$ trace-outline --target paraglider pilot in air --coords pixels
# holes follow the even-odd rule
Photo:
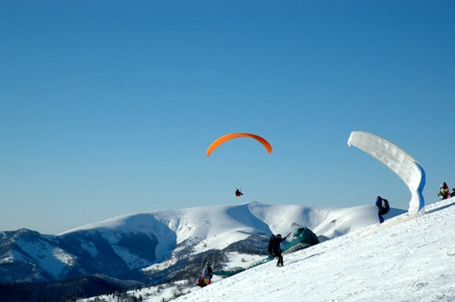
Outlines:
[[[276,236],[272,234],[272,235],[269,241],[268,250],[270,256],[279,258],[278,259],[277,264],[277,266],[284,266],[282,252],[280,244],[290,235],[285,236],[287,237],[282,238],[281,234],[277,234]]]
[[[375,203],[378,208],[378,214],[379,222],[383,224],[384,220],[383,215],[387,214],[390,210],[390,208],[388,200],[381,197],[382,196],[377,196],[376,203]]]
[[[244,195],[243,194],[239,189],[236,189],[235,194],[236,197],[240,197]]]

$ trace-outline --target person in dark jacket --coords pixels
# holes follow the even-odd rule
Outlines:
[[[390,207],[387,199],[382,198],[381,196],[377,196],[376,203],[375,203],[378,208],[378,214],[379,222],[382,223],[384,222],[384,217],[382,216],[386,214],[390,211]]]
[[[268,248],[269,254],[273,257],[278,257],[277,266],[284,266],[282,252],[280,244],[285,240],[286,240],[287,236],[283,238],[282,238],[281,234],[277,234],[276,236],[272,234],[271,238],[270,239]]]
[[[244,195],[240,190],[241,189],[236,189],[235,194],[236,197],[240,197]]]
[[[446,199],[451,197],[450,191],[448,186],[446,182],[444,182],[441,186],[438,195],[441,199],[441,200]]]
[[[455,197],[455,188],[452,189],[451,197]]]

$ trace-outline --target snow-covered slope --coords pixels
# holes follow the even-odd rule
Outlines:
[[[192,292],[175,300],[188,302],[195,301],[249,301],[313,301],[335,301],[339,302],[368,301],[441,301],[450,302],[455,300],[455,198],[427,206],[424,214],[412,217],[405,214],[389,220],[382,224],[359,229],[346,235],[285,256],[285,267],[276,267],[274,262],[267,263],[214,283],[204,288],[193,288]],[[152,297],[148,301],[156,301]]]
[[[68,271],[68,267],[71,267],[75,261],[75,257],[64,251],[58,246],[58,242],[51,237],[39,234],[39,233],[24,229],[21,229],[15,232],[4,232],[0,233],[0,282],[12,283],[19,281],[35,282],[33,281],[44,282],[50,279],[58,279]],[[35,269],[38,267],[42,269]]]
[[[217,206],[153,212],[144,214],[127,215],[88,225],[53,236],[40,234],[29,230],[23,230],[12,232],[0,232],[0,282],[35,281],[57,281],[87,275],[101,274],[117,278],[137,278],[129,273],[145,268],[147,275],[156,278],[155,274],[172,267],[180,261],[180,265],[186,265],[181,259],[199,254],[201,262],[208,251],[229,249],[225,253],[237,252],[234,243],[241,243],[243,247],[250,247],[252,243],[257,243],[249,252],[259,254],[265,252],[263,245],[270,233],[279,233],[286,234],[301,226],[307,226],[322,238],[333,238],[356,230],[362,227],[376,223],[377,219],[376,208],[372,206],[363,206],[345,209],[313,209],[298,205],[269,205],[255,202],[231,206]],[[179,266],[174,266],[173,273],[179,273]],[[388,216],[393,216],[401,211],[395,210]],[[238,257],[228,253],[226,257]],[[161,273],[160,278],[168,278]]]
[[[60,236],[66,236],[83,232],[88,233],[98,233],[107,240],[117,253],[131,269],[143,268],[147,262],[133,253],[129,253],[122,247],[118,245],[119,238],[126,235],[136,233],[151,234],[157,238],[157,245],[155,249],[156,260],[144,271],[154,272],[173,266],[183,255],[198,254],[214,249],[223,250],[233,243],[245,240],[252,235],[276,233],[286,234],[293,231],[300,226],[306,226],[314,230],[317,235],[326,238],[333,238],[357,229],[377,222],[377,209],[373,205],[342,209],[315,209],[297,205],[269,205],[257,202],[251,202],[245,204],[230,206],[197,207],[177,210],[159,211],[146,214],[124,216],[85,226],[60,234]],[[389,216],[393,216],[403,211],[394,209]]]

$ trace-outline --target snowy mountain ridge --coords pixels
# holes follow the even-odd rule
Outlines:
[[[341,209],[317,209],[296,205],[269,205],[257,202],[251,202],[242,205],[228,206],[197,207],[178,210],[157,211],[147,214],[140,214],[126,215],[87,225],[61,233],[57,236],[63,236],[84,231],[89,232],[106,232],[115,231],[116,233],[151,232],[161,239],[157,249],[165,254],[173,245],[177,245],[189,240],[200,243],[199,252],[216,248],[224,248],[233,241],[223,241],[223,237],[233,236],[240,240],[246,238],[251,232],[274,233],[287,233],[293,230],[296,225],[308,227],[320,236],[331,238],[377,222],[377,209],[373,206],[363,206]],[[405,211],[393,209],[390,217]]]
[[[279,301],[345,302],[378,301],[401,302],[455,302],[455,218],[455,198],[428,205],[423,212],[413,215],[403,214],[386,220],[382,225],[376,224],[357,229],[345,235],[284,256],[284,267],[276,267],[275,261],[262,264],[225,279],[214,279],[214,283],[202,288],[190,285],[182,286],[178,283],[165,288],[152,287],[130,292],[130,297],[141,297],[141,301],[148,302],[175,301],[175,302],[246,301],[274,302]],[[108,295],[79,301],[117,301],[115,296]]]
[[[377,222],[377,209],[373,206],[364,206],[342,209],[315,209],[297,205],[269,205],[256,202],[230,206],[215,206],[151,212],[152,213],[127,215],[84,226],[55,235],[45,235],[25,229],[0,233],[0,283],[31,282],[50,282],[63,281],[84,276],[102,275],[121,280],[132,280],[157,283],[168,278],[183,278],[183,268],[196,268],[210,255],[219,259],[232,257],[233,253],[240,252],[244,255],[263,255],[266,251],[266,245],[270,233],[279,233],[286,234],[301,226],[306,226],[313,230],[320,238],[328,239],[343,235]],[[390,217],[405,211],[392,210]]]

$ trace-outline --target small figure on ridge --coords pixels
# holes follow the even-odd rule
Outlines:
[[[383,215],[387,214],[390,210],[390,208],[388,200],[381,197],[382,196],[377,196],[376,203],[375,203],[378,208],[378,214],[379,222],[382,223],[384,222],[384,219]]]
[[[449,189],[449,188],[446,182],[445,182],[442,184],[441,185],[438,195],[441,199],[441,200],[446,199],[451,197],[451,195]]]

